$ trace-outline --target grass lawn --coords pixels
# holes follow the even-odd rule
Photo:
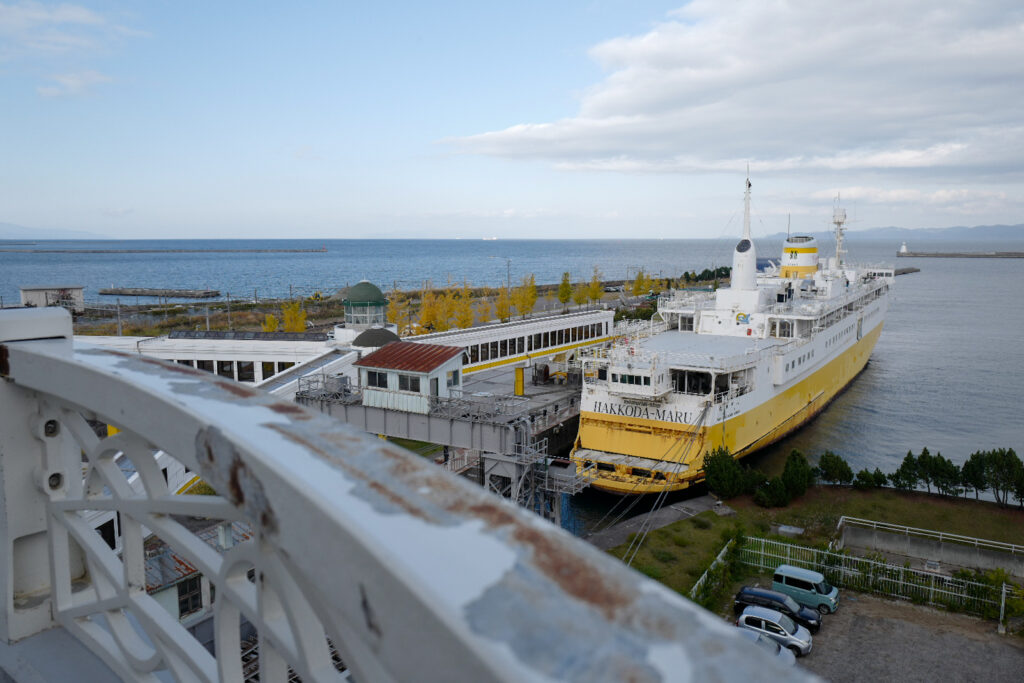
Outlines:
[[[393,443],[426,458],[432,459],[443,451],[443,446],[435,444],[408,439],[393,437],[389,437],[387,440]]]
[[[886,489],[861,491],[845,487],[818,486],[812,488],[800,499],[783,508],[764,509],[754,504],[748,495],[726,502],[736,512],[735,516],[721,517],[709,511],[651,532],[631,565],[635,568],[685,596],[724,545],[723,534],[738,524],[747,535],[770,537],[772,524],[786,524],[805,528],[805,534],[799,538],[776,537],[782,540],[808,546],[825,546],[833,536],[839,517],[844,515],[1024,545],[1024,512],[1018,508],[1001,508],[993,503],[961,498],[957,499],[915,492],[909,493]],[[621,559],[628,547],[628,543],[608,551]]]

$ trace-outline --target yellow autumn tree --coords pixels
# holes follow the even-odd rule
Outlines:
[[[525,319],[533,310],[537,300],[537,289],[534,274],[523,277],[521,284],[512,291],[511,298],[511,302],[515,307],[520,316]]]
[[[598,267],[595,264],[593,271],[592,277],[587,288],[588,297],[591,301],[596,302],[601,300],[603,296],[603,289],[602,274]]]
[[[640,268],[632,285],[631,292],[632,296],[638,296],[647,293],[648,289],[647,286],[647,282],[644,269]]]
[[[265,316],[264,322],[260,324],[263,332],[274,332],[278,330],[279,322],[275,315],[267,313]]]
[[[454,308],[454,318],[455,326],[461,329],[472,327],[475,318],[473,306],[473,298],[471,289],[469,283],[464,281],[462,287],[459,292]]]
[[[429,281],[425,282],[420,295],[420,302],[419,317],[418,321],[419,327],[418,334],[424,334],[436,331],[438,323],[437,319],[439,310],[437,298],[433,290]]]
[[[566,312],[568,303],[572,297],[573,289],[571,281],[571,277],[569,272],[564,272],[557,291],[557,296],[558,300],[562,305],[563,312]]]
[[[389,299],[389,304],[387,310],[387,320],[397,326],[397,333],[401,336],[407,331],[411,323],[411,300],[407,293],[398,289],[397,281],[393,286]]]
[[[445,331],[451,328],[457,304],[457,294],[450,280],[449,279],[448,285],[444,291],[437,298],[437,312],[435,325],[436,331]]]
[[[301,301],[296,301],[282,305],[282,331],[287,332],[305,332],[306,328],[306,311],[302,308]]]
[[[476,321],[486,322],[492,319],[492,307],[486,293],[478,299],[477,298],[474,307]]]
[[[508,290],[504,288],[500,288],[494,303],[494,309],[496,318],[503,322],[507,322],[511,314],[511,299]]]
[[[587,303],[589,295],[588,292],[588,287],[583,283],[578,283],[572,291],[572,298],[575,304],[580,307]]]

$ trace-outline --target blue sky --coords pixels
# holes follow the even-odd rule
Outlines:
[[[634,1],[482,3],[0,2],[0,221],[34,227],[84,230],[114,237],[716,237],[736,231],[746,163],[754,181],[755,234],[782,231],[789,213],[796,229],[825,229],[837,191],[859,229],[879,226],[928,227],[1024,222],[1019,150],[1024,148],[1024,17],[1016,2],[947,3],[903,2],[822,3],[757,0],[676,2]]]

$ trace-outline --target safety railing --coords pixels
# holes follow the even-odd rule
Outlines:
[[[261,681],[340,680],[339,661],[356,680],[535,680],[539,679],[638,680],[752,680],[778,665],[730,635],[731,628],[673,593],[536,517],[394,446],[253,388],[186,367],[121,351],[72,345],[70,317],[63,309],[0,311],[0,541],[1,641],[9,643],[57,626],[74,635],[124,680],[150,680],[161,671],[178,680],[243,680],[243,620],[257,632]],[[159,537],[214,585],[213,648],[209,651],[145,589],[144,544],[149,534]],[[208,482],[218,495],[173,495],[154,460],[157,450],[170,455]],[[253,537],[226,549],[210,546],[189,529],[189,518],[248,522]],[[123,529],[119,554],[84,520],[93,509],[117,512]],[[129,458],[144,484],[142,492],[132,490],[114,459]],[[116,435],[100,437],[87,420],[117,426]],[[802,674],[778,669],[774,675],[801,678]]]

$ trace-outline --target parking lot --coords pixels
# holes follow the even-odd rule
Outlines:
[[[892,601],[868,595],[843,592],[839,612],[825,617],[820,633],[815,635],[812,654],[798,660],[799,664],[827,680],[836,682],[849,681],[1017,681],[1024,680],[1024,637],[997,635],[995,622],[898,601]]]

